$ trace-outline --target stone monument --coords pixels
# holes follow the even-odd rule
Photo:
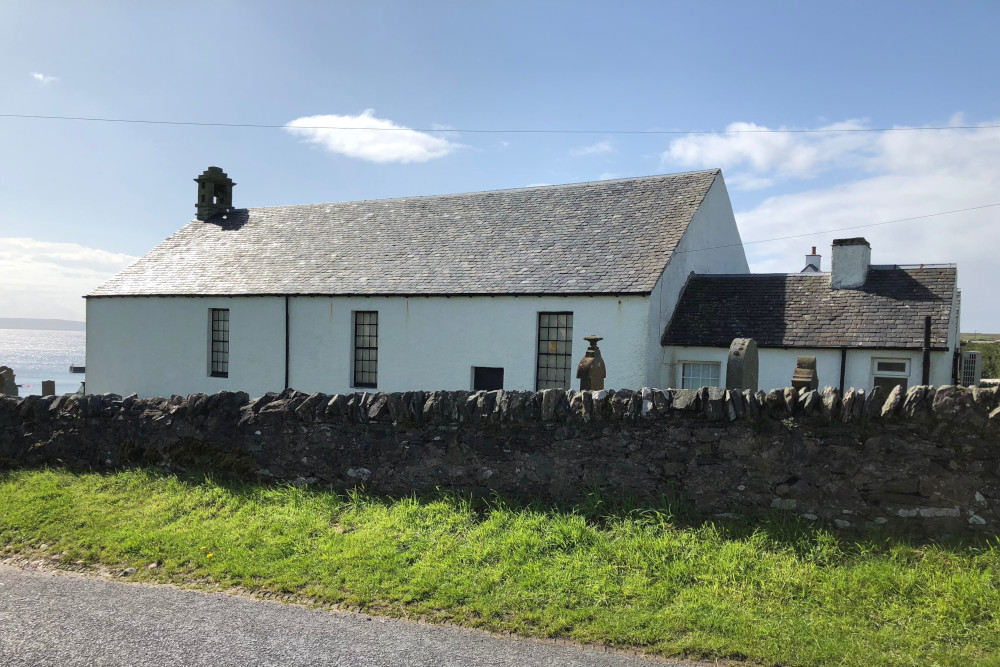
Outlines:
[[[755,393],[758,389],[758,370],[759,366],[757,346],[755,340],[748,338],[735,338],[732,343],[729,350],[726,373],[726,388],[732,390],[749,390]]]
[[[583,338],[590,343],[584,357],[579,363],[576,376],[580,381],[580,390],[599,390],[604,389],[604,380],[606,376],[606,368],[600,350],[596,344],[604,338],[595,335],[591,335]]]
[[[55,381],[51,380],[42,380],[42,396],[51,396],[55,395]]]
[[[18,388],[15,381],[15,375],[12,369],[6,366],[0,366],[0,395],[18,396]]]
[[[818,389],[818,376],[816,366],[816,356],[798,356],[796,366],[791,382],[791,386],[801,392]]]

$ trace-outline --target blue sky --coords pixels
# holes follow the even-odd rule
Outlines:
[[[446,193],[722,167],[744,241],[811,233],[805,237],[746,246],[754,271],[798,271],[813,244],[828,262],[832,238],[863,235],[871,241],[875,263],[958,263],[963,294],[963,330],[1000,331],[1000,311],[993,296],[1000,234],[1000,207],[834,233],[814,232],[1000,203],[1000,128],[1000,83],[1000,4],[900,2],[776,3],[714,2],[328,2],[83,3],[6,0],[0,8],[0,113],[232,123],[402,127],[450,132],[362,132],[175,126],[0,118],[0,316],[83,318],[83,294],[192,219],[196,176],[209,165],[222,166],[236,182],[235,205],[257,206]],[[963,130],[844,133],[740,133],[737,129],[849,129],[970,126]],[[591,134],[475,133],[482,130],[602,130]],[[716,130],[715,134],[613,134],[614,130]]]

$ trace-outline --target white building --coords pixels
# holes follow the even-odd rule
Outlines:
[[[790,386],[798,356],[816,356],[819,387],[832,386],[841,389],[882,387],[953,384],[955,354],[959,341],[959,295],[955,265],[871,266],[869,244],[863,238],[834,240],[831,273],[820,272],[820,258],[813,248],[803,272],[791,274],[692,275],[662,338],[666,383],[676,387],[725,386],[728,349],[733,338],[754,338],[759,350],[759,387],[765,390]]]
[[[733,338],[754,338],[759,348],[759,388],[788,387],[798,356],[816,356],[820,384],[839,388],[951,383],[959,330],[957,277],[955,266],[870,266],[870,247],[863,238],[834,241],[832,273],[823,273],[815,247],[799,274],[750,275],[722,175],[717,170],[569,185],[386,200],[244,209],[232,208],[232,180],[214,166],[198,177],[198,217],[87,297],[87,391],[150,396],[239,389],[255,395],[291,387],[307,392],[579,388],[574,372],[590,334],[601,336],[607,388],[726,386],[725,361]]]
[[[574,370],[586,347],[584,335],[601,335],[608,387],[668,386],[676,383],[660,342],[689,274],[747,274],[748,267],[721,172],[717,170],[569,185],[389,200],[242,209],[232,208],[232,181],[216,167],[198,177],[198,217],[87,297],[87,391],[149,396],[239,389],[254,395],[290,387],[309,392],[380,390],[580,387]]]

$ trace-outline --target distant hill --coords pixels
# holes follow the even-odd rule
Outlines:
[[[1000,334],[974,333],[970,333],[962,332],[960,337],[961,342],[1000,342]]]
[[[76,331],[86,331],[85,322],[59,319],[17,318],[0,318],[0,329],[22,329],[45,330]]]

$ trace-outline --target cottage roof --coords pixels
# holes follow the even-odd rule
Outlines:
[[[232,210],[204,221],[192,221],[88,296],[96,297],[140,295],[224,295],[299,294],[336,295],[649,294],[720,170],[712,170],[668,175],[462,194]]]
[[[934,349],[947,349],[949,325],[957,275],[955,265],[911,267],[870,267],[865,285],[856,289],[830,289],[830,273],[767,274],[729,276],[692,275],[684,289],[674,314],[661,339],[662,345],[728,347],[735,337],[754,338],[758,347],[855,348],[922,348],[925,316],[931,316],[931,344]]]

